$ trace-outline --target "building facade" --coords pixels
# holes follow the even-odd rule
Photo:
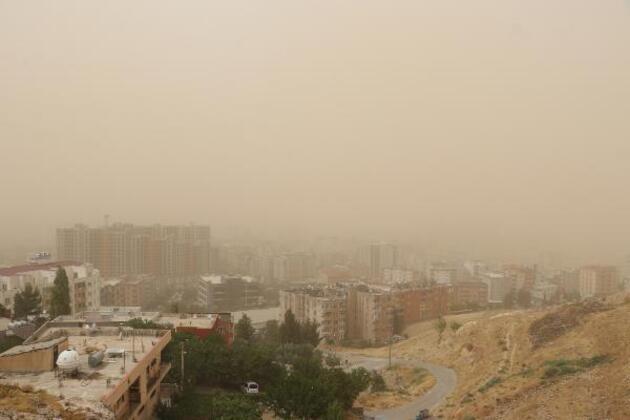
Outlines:
[[[260,307],[264,304],[263,288],[261,284],[251,277],[245,276],[233,276],[212,275],[208,276],[200,276],[197,283],[197,304],[208,312],[216,312],[233,311],[241,309],[248,309]]]
[[[286,313],[289,309],[295,316],[296,320],[300,323],[304,323],[308,321],[317,323],[320,337],[338,342],[342,341],[346,336],[346,297],[344,293],[335,289],[320,289],[305,288],[299,289],[280,291],[280,302],[281,314]]]
[[[210,269],[210,226],[185,225],[181,226],[137,226],[130,224],[115,224],[111,226],[93,228],[83,225],[57,229],[57,258],[90,263],[100,270],[103,277],[107,278],[129,274],[146,274],[188,276],[208,273]]]
[[[581,268],[579,272],[579,290],[581,298],[599,297],[609,295],[619,291],[619,279],[617,269],[613,266],[587,266]]]

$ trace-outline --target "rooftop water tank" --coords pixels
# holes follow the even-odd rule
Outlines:
[[[72,348],[68,348],[59,354],[56,362],[57,366],[61,371],[66,372],[73,372],[78,370],[80,363],[79,353]]]

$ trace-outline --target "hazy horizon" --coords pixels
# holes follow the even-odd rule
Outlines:
[[[557,252],[593,261],[608,261],[630,253],[630,198],[625,192],[630,176],[630,8],[627,1],[543,0],[481,0],[473,3],[434,0],[389,2],[186,2],[0,2],[0,144],[2,189],[0,249],[53,243],[55,228],[80,223],[99,225],[107,213],[113,222],[209,224],[220,237],[236,227],[264,236],[332,236],[409,241],[476,253],[515,256]]]

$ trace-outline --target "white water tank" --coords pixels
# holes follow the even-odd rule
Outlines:
[[[57,366],[61,371],[66,372],[73,372],[78,370],[80,363],[79,353],[72,348],[68,348],[59,354],[56,362]]]

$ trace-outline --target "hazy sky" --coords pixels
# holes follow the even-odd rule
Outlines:
[[[237,224],[270,233],[277,230],[329,234],[362,234],[385,238],[406,237],[470,247],[525,252],[564,250],[597,258],[608,253],[630,253],[630,7],[626,0],[238,1],[0,1],[0,243],[7,244],[49,241],[56,226],[83,222],[97,225],[108,212],[114,221],[208,223],[217,229]]]

